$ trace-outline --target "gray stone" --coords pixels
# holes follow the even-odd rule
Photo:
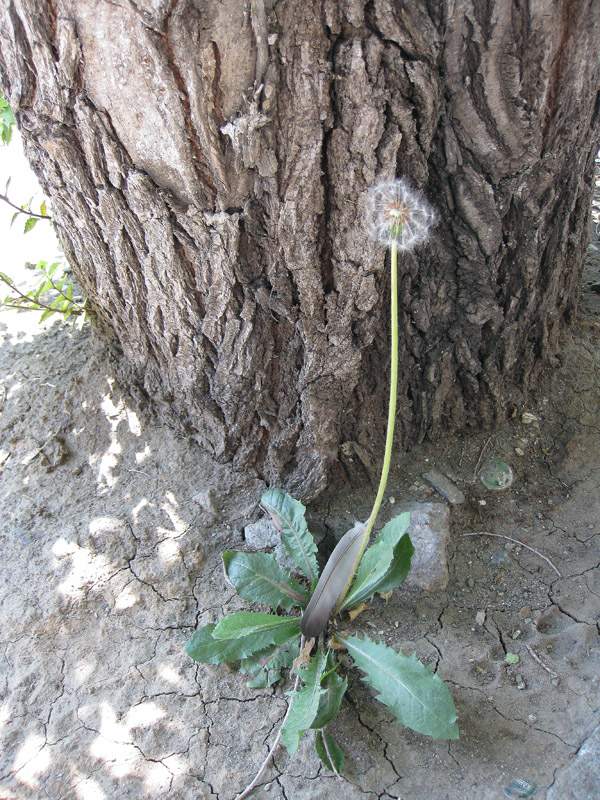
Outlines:
[[[244,527],[244,538],[249,550],[253,551],[274,548],[274,552],[278,562],[283,566],[293,570],[296,569],[293,561],[281,541],[281,537],[279,531],[270,518],[263,518]],[[323,537],[313,533],[313,538],[318,545]]]
[[[559,769],[556,777],[546,796],[546,800],[580,800],[600,797],[600,726],[598,726],[584,742],[570,763],[563,769]]]
[[[408,532],[415,549],[415,553],[412,560],[412,567],[404,585],[413,586],[425,591],[433,591],[442,590],[447,587],[449,577],[447,557],[447,547],[450,535],[448,507],[442,503],[417,503],[402,508],[411,514]]]
[[[431,470],[423,474],[423,478],[447,500],[453,505],[458,505],[465,502],[465,494],[443,474],[435,470]]]
[[[280,543],[280,534],[273,522],[268,518],[262,518],[256,522],[246,525],[244,529],[244,537],[247,545],[250,550],[259,550],[274,547]]]

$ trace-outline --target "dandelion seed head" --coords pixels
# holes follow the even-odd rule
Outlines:
[[[372,238],[387,247],[395,243],[399,251],[409,251],[426,240],[430,230],[437,220],[435,210],[403,179],[381,182],[373,186],[370,192],[368,208],[369,232]]]

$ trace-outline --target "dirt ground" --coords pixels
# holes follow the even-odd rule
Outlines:
[[[213,463],[193,443],[160,426],[115,382],[112,358],[91,344],[89,330],[74,331],[58,322],[39,326],[35,314],[0,312],[0,472],[1,535],[0,800],[107,800],[231,798],[251,779],[272,742],[285,711],[287,686],[251,690],[233,668],[195,665],[182,651],[193,629],[241,606],[221,574],[220,551],[243,547],[243,526],[260,518],[261,483]],[[435,665],[451,689],[459,714],[460,740],[436,742],[398,726],[354,672],[333,733],[347,755],[341,783],[321,767],[308,734],[293,758],[280,751],[255,797],[264,800],[359,800],[497,800],[517,778],[536,786],[533,798],[588,800],[600,796],[569,771],[599,730],[600,492],[600,296],[591,285],[600,280],[598,250],[590,249],[580,313],[557,361],[529,403],[492,436],[485,432],[425,445],[396,458],[382,520],[409,502],[442,500],[421,476],[433,467],[444,473],[466,494],[466,502],[451,509],[450,581],[447,590],[433,595],[403,588],[386,604],[378,600],[357,621],[391,645]],[[372,489],[349,496],[347,491],[310,509],[310,523],[321,532],[341,531],[369,512]],[[479,463],[492,456],[512,465],[515,483],[504,491],[487,490],[474,474]],[[519,663],[507,665],[506,653],[517,654]]]

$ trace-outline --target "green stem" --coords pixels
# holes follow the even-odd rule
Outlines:
[[[398,365],[398,312],[397,269],[397,246],[394,241],[391,248],[391,347],[390,370],[390,388],[388,414],[387,430],[383,464],[378,491],[372,510],[366,525],[360,550],[353,569],[349,576],[345,587],[332,613],[332,617],[337,613],[348,591],[370,537],[380,507],[382,502],[389,474],[393,444],[397,397]]]
[[[365,531],[364,544],[365,548],[374,525],[384,495],[389,473],[393,444],[397,399],[398,363],[398,297],[397,274],[397,244],[393,242],[391,252],[391,352],[390,375],[390,387],[387,430],[383,464],[379,486],[375,501]]]

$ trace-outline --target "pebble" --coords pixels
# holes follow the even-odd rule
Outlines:
[[[486,614],[485,610],[482,610],[477,612],[475,620],[476,624],[483,626],[485,622],[486,616]]]
[[[463,492],[443,474],[435,470],[431,470],[423,474],[423,478],[447,500],[452,505],[459,505],[465,503],[465,496]]]
[[[526,687],[526,683],[522,676],[519,674],[515,675],[516,680],[516,684],[518,689],[523,691]]]
[[[521,620],[525,619],[531,616],[531,608],[528,606],[523,606],[519,611],[518,615]]]
[[[523,412],[522,417],[521,415],[521,420],[523,424],[531,424],[537,421],[538,421],[538,417],[535,415],[529,412]]]
[[[473,578],[469,577],[467,580],[467,585],[469,588],[473,588],[475,584],[475,582]]]
[[[524,456],[524,454],[525,454],[523,449],[519,447],[515,447],[515,453],[519,456]]]
[[[206,490],[201,490],[192,496],[192,501],[199,505],[206,511],[210,513],[216,513],[217,509],[214,493],[210,489]]]

